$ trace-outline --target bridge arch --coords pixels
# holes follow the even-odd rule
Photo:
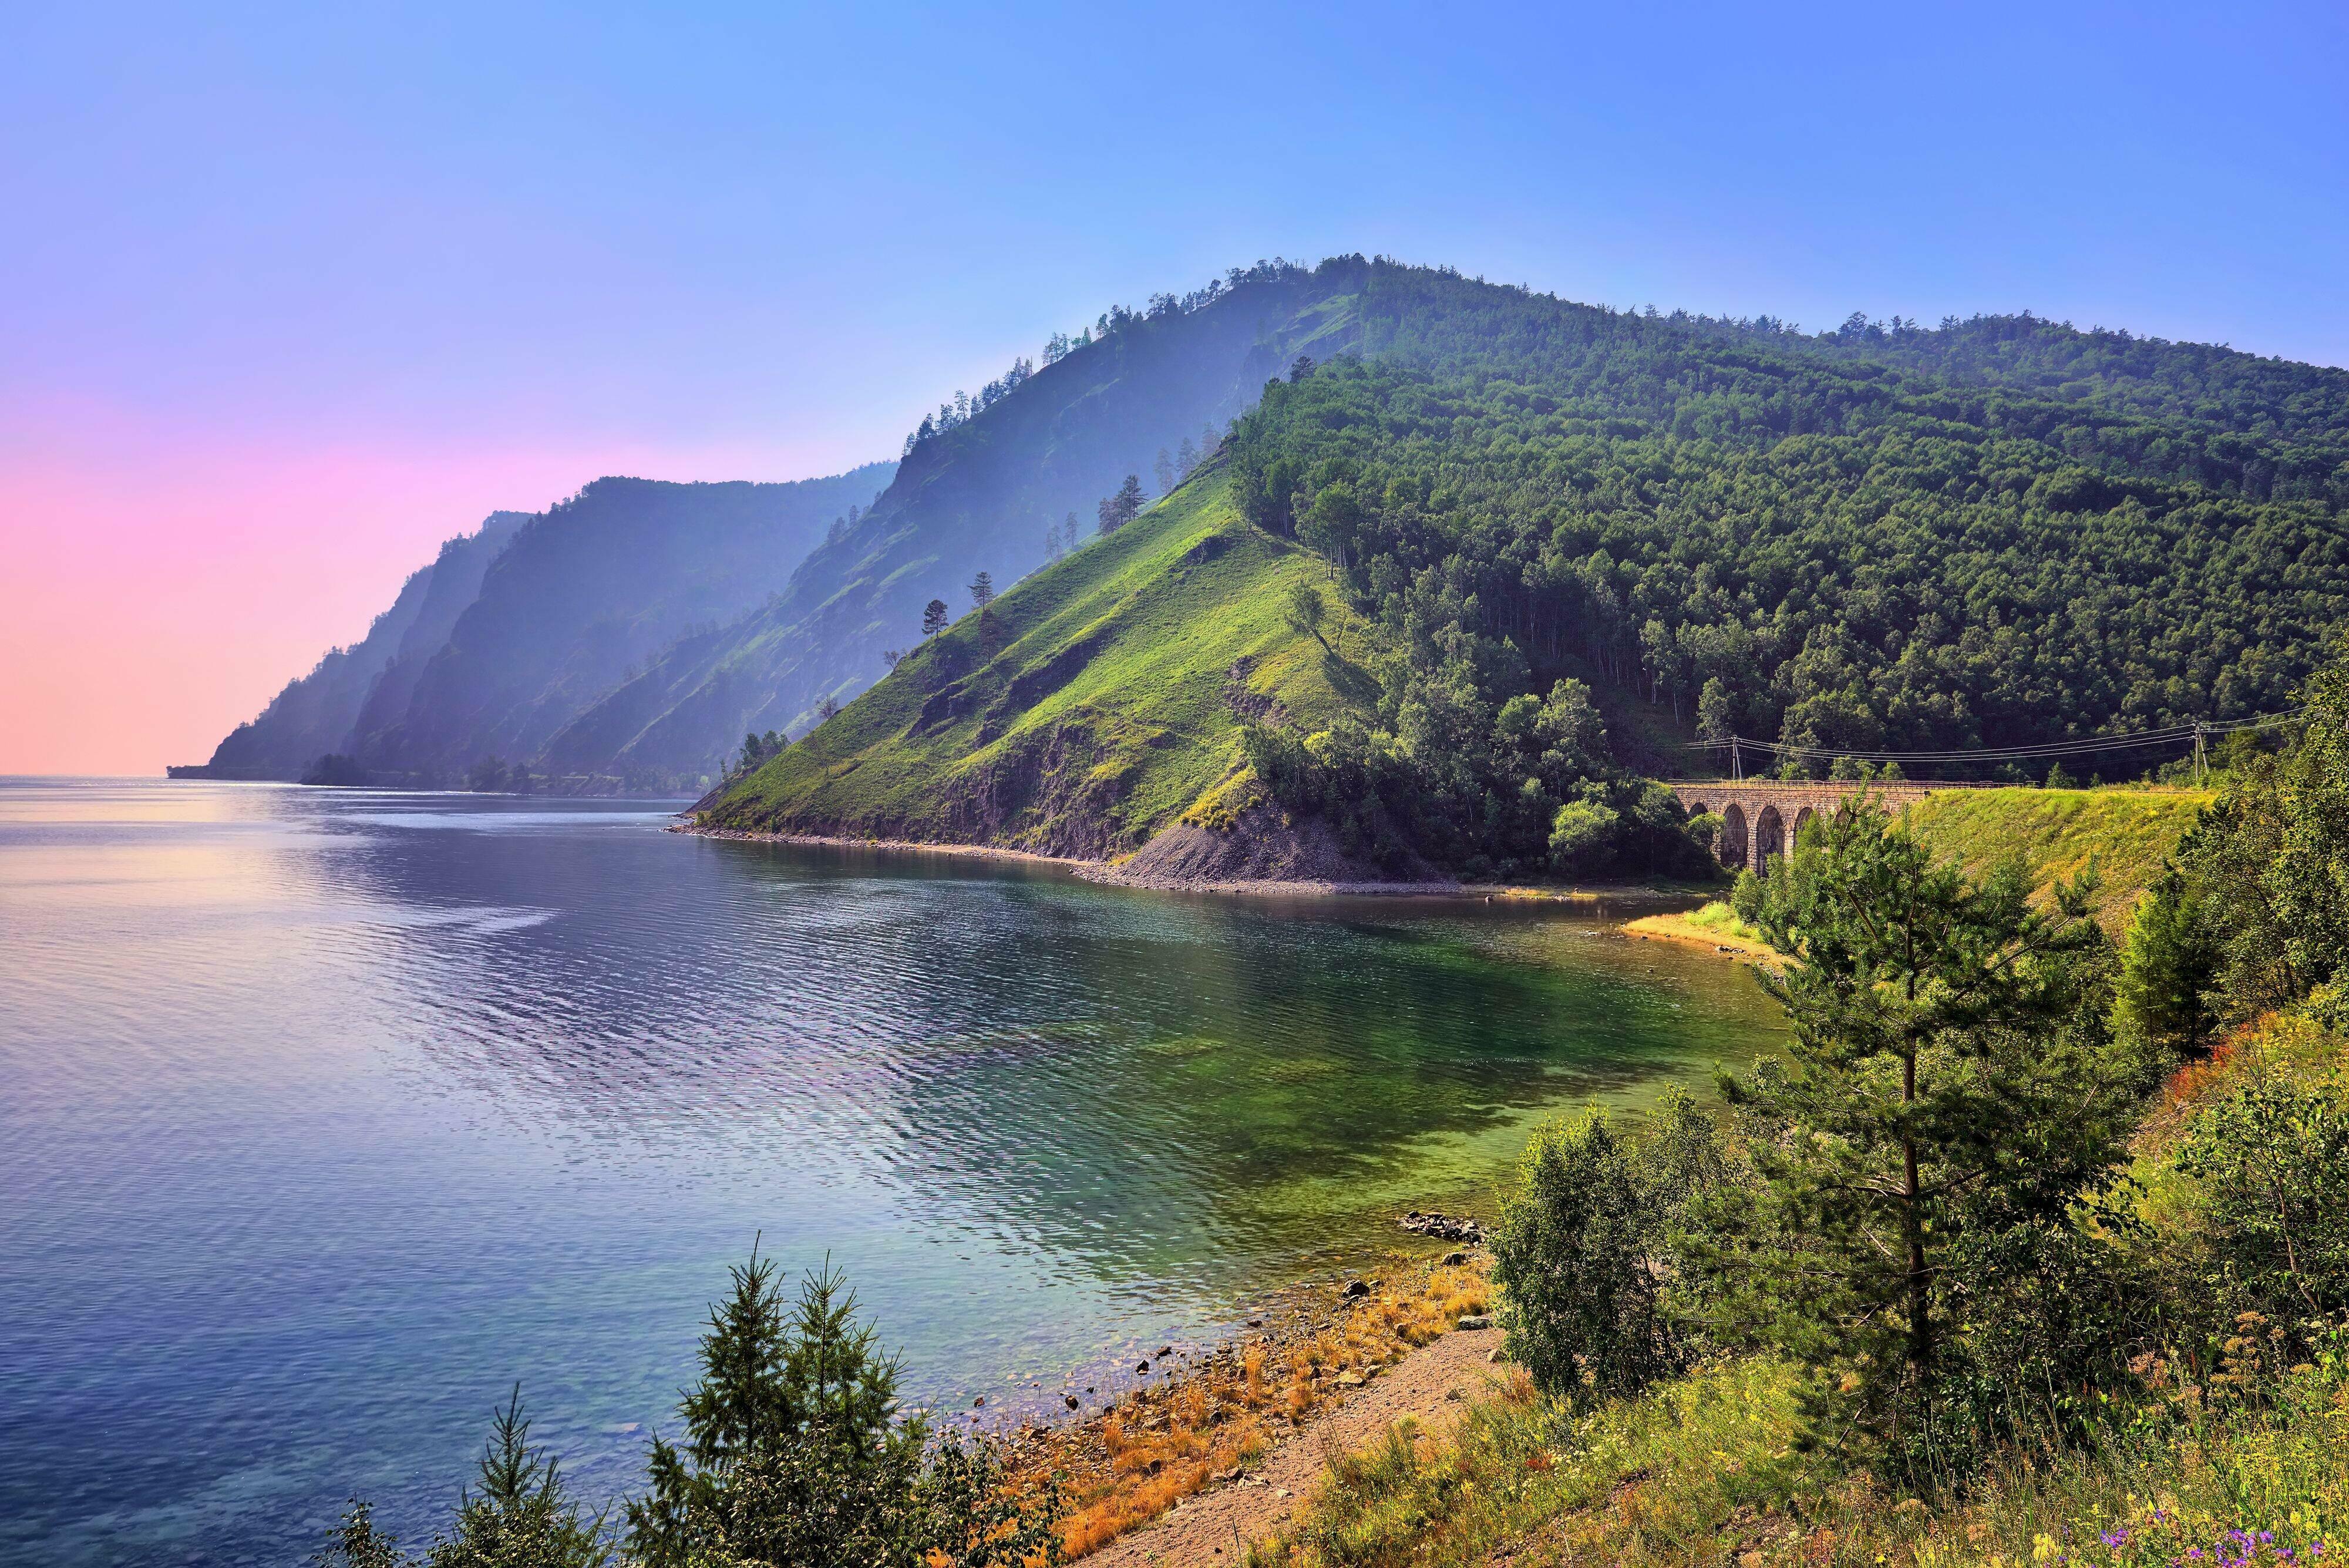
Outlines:
[[[1753,862],[1757,872],[1766,871],[1770,860],[1782,855],[1785,847],[1784,820],[1775,805],[1764,804],[1754,819]]]
[[[1724,826],[1721,836],[1720,859],[1724,866],[1740,868],[1746,864],[1748,843],[1747,817],[1742,806],[1733,800],[1722,811]]]
[[[1794,819],[1793,828],[1786,846],[1790,851],[1800,843],[1806,830],[1819,815],[1810,805],[1803,805],[1796,810]]]

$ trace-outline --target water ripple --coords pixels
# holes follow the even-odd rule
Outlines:
[[[1027,1381],[1090,1380],[1143,1345],[1213,1333],[1259,1291],[1347,1248],[1385,1241],[1391,1208],[1483,1191],[1539,1115],[1592,1096],[1635,1097],[1769,1038],[1767,1009],[1733,966],[1592,936],[1590,919],[1420,901],[1273,907],[1102,889],[1051,872],[681,839],[643,805],[110,782],[0,781],[0,1179],[14,1200],[0,1218],[0,1553],[57,1563],[299,1563],[353,1490],[415,1539],[445,1510],[493,1399],[517,1376],[581,1484],[607,1494],[636,1482],[644,1432],[667,1425],[706,1301],[756,1233],[789,1266],[844,1265],[926,1398],[1017,1410]]]

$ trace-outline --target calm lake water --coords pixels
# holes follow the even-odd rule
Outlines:
[[[666,815],[640,805],[115,781],[0,780],[0,1561],[50,1563],[301,1563],[351,1493],[421,1546],[467,1477],[492,1406],[517,1378],[543,1438],[594,1497],[636,1485],[647,1434],[667,1426],[708,1302],[755,1238],[794,1272],[831,1257],[906,1360],[909,1390],[948,1409],[1037,1410],[1162,1344],[1211,1338],[1273,1287],[1394,1243],[1399,1209],[1485,1198],[1535,1119],[1592,1097],[1630,1105],[1775,1040],[1775,1015],[1744,971],[1705,953],[1610,939],[1593,918],[1435,900],[1259,903],[1138,893],[962,861],[716,843],[664,833]]]

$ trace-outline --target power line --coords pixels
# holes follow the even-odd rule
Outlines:
[[[1828,760],[1945,762],[1999,762],[2086,755],[2194,742],[2199,756],[2204,736],[2272,728],[2296,722],[2309,711],[2304,707],[2276,714],[2235,720],[2200,721],[2112,736],[2085,737],[2026,745],[1964,749],[1906,750],[1864,750],[1806,746],[1734,736],[1719,741],[1679,742],[1686,750],[1729,751],[1734,759],[1743,747],[1802,760]]]

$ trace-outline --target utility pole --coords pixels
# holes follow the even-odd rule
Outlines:
[[[2202,787],[2206,778],[2205,723],[2199,717],[2194,725],[2194,771],[2197,788]]]
[[[1742,781],[1742,763],[1739,746],[1739,738],[1733,734],[1730,739],[1731,768],[1732,780]]]

